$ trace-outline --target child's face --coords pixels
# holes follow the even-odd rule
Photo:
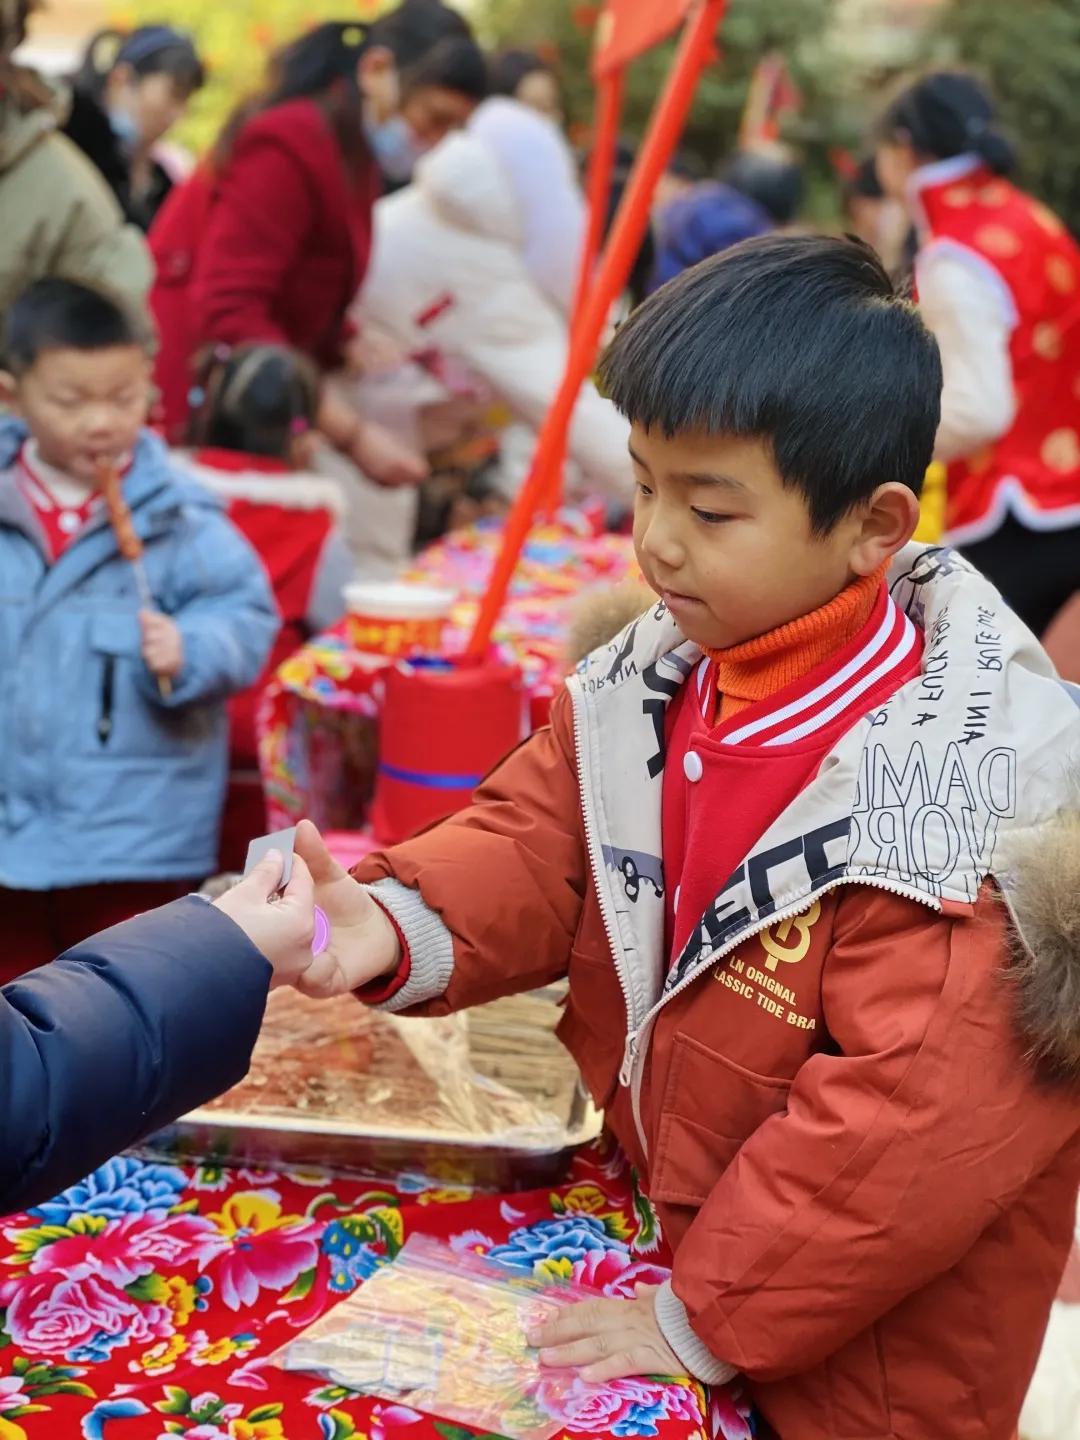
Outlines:
[[[100,463],[123,463],[134,448],[150,405],[150,361],[139,346],[119,346],[91,351],[62,348],[45,351],[14,386],[14,404],[25,419],[45,461],[90,486],[96,485]]]
[[[858,574],[870,574],[894,547],[891,536],[885,548],[867,542],[865,513],[854,511],[825,536],[812,535],[808,508],[801,492],[783,485],[768,446],[762,441],[688,433],[669,439],[635,425],[630,436],[637,483],[633,535],[639,563],[650,586],[663,598],[685,637],[708,649],[727,649],[825,605]],[[907,492],[917,515],[915,496]]]

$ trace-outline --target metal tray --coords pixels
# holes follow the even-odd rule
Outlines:
[[[305,1117],[261,1117],[218,1110],[197,1110],[143,1142],[141,1152],[181,1162],[194,1160],[221,1165],[243,1165],[283,1169],[324,1168],[342,1173],[392,1179],[405,1173],[422,1176],[444,1186],[464,1185],[490,1191],[519,1191],[559,1184],[566,1176],[576,1148],[596,1138],[602,1127],[602,1116],[579,1088],[567,1126],[555,1144],[524,1135],[486,1136],[473,1140],[460,1135],[424,1130],[362,1130],[348,1124]]]

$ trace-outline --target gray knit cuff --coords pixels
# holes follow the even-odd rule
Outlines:
[[[454,966],[453,938],[440,917],[427,906],[419,892],[389,877],[363,887],[392,918],[404,936],[409,955],[410,971],[407,981],[391,998],[373,1008],[390,1012],[399,1012],[441,997],[449,985]]]
[[[655,1316],[665,1339],[691,1377],[709,1385],[722,1385],[735,1378],[738,1373],[735,1367],[717,1358],[692,1329],[686,1307],[675,1294],[669,1279],[657,1291],[654,1298]]]

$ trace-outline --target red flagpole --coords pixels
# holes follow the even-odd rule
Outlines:
[[[658,101],[591,288],[587,289],[581,310],[575,319],[564,378],[542,426],[528,477],[510,513],[502,545],[482,600],[478,618],[464,654],[476,662],[486,655],[515,570],[538,509],[553,490],[553,479],[561,465],[565,440],[581,388],[592,367],[611,306],[623,290],[648,226],[653,195],[683,131],[700,75],[712,57],[716,32],[727,0],[702,0],[686,24],[666,85]]]

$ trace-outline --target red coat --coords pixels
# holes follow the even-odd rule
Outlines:
[[[273,108],[247,122],[222,173],[203,168],[168,198],[149,236],[158,275],[149,298],[161,335],[156,377],[162,396],[162,423],[169,439],[181,439],[187,416],[193,357],[208,342],[272,341],[297,348],[325,369],[337,363],[347,330],[346,313],[366,271],[370,254],[372,209],[379,190],[378,171],[369,159],[350,172],[323,109],[311,100],[297,100]]]
[[[1077,426],[1077,375],[1080,371],[1080,248],[1051,211],[983,167],[957,178],[921,189],[919,197],[931,238],[929,243],[966,251],[998,274],[1015,318],[1009,349],[1018,410],[1012,427],[1001,439],[949,466],[947,526],[954,543],[972,543],[997,529],[1010,502],[1031,529],[1049,529],[1076,525],[1080,519],[1080,433]]]
[[[471,809],[355,870],[364,883],[390,876],[416,891],[454,932],[454,970],[445,996],[422,1008],[438,1015],[569,975],[569,996],[559,1033],[639,1173],[675,1253],[674,1286],[706,1344],[746,1373],[754,1401],[781,1440],[931,1440],[1010,1440],[1072,1236],[1080,1161],[1080,1113],[1073,1088],[1040,1084],[1021,1052],[1001,971],[1011,943],[1006,909],[988,884],[970,917],[953,919],[872,886],[848,885],[825,895],[803,916],[752,936],[662,1011],[653,1030],[641,1102],[648,1159],[638,1141],[629,1093],[619,1082],[626,1032],[625,1004],[587,860],[569,697],[563,693],[552,708],[552,728],[538,733],[487,780]]]
[[[697,653],[659,606],[585,660],[551,708],[551,725],[520,747],[481,785],[470,808],[353,871],[400,927],[408,962],[365,1001],[438,1014],[568,977],[569,993],[559,1032],[636,1169],[675,1256],[670,1289],[661,1289],[656,1315],[682,1362],[706,1377],[723,1362],[743,1371],[772,1440],[1011,1440],[1072,1237],[1080,1162],[1079,948],[1075,938],[1079,828],[1074,813],[1051,822],[1080,749],[1080,716],[1027,633],[984,579],[940,550],[911,548],[889,573],[891,600],[927,635],[922,670],[882,704],[874,671],[908,662],[896,629],[879,628],[855,661],[834,654],[831,681],[808,675],[678,752],[686,739],[669,707],[693,705]],[[760,813],[744,859],[725,881],[728,814],[706,826],[723,741],[758,772],[789,726],[782,771],[836,719],[838,705],[876,707],[837,738],[793,803],[762,788],[761,806],[786,805],[775,820]],[[711,864],[718,885],[672,968],[664,938],[666,891],[681,858],[665,793],[680,773],[702,793],[688,801],[682,830],[701,854],[683,857],[681,905],[696,904],[692,868]],[[1061,1068],[1056,1082],[1030,1064],[1033,1050]],[[993,876],[1007,873],[1009,910]]]
[[[259,680],[230,701],[230,775],[222,830],[221,869],[240,869],[250,838],[265,831],[267,822],[257,761],[257,712],[266,688],[278,668],[314,634],[335,622],[344,612],[343,586],[353,577],[354,562],[337,526],[344,506],[337,483],[315,474],[289,472],[283,463],[226,450],[206,449],[195,452],[188,462],[197,479],[225,501],[229,518],[262,560],[283,624]]]

